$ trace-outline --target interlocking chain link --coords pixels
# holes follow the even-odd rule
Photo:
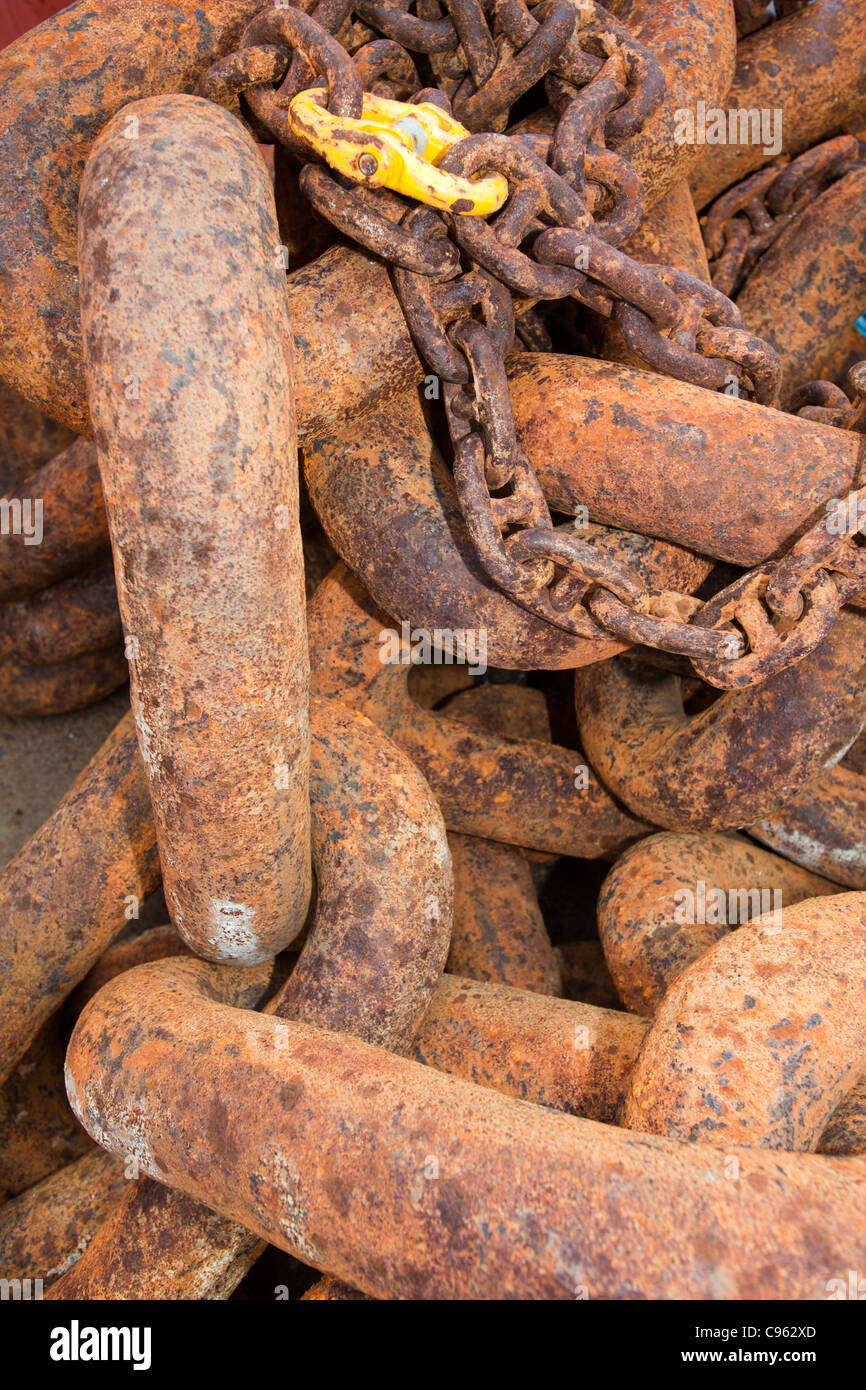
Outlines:
[[[866,144],[851,135],[841,135],[815,146],[792,160],[782,157],[767,168],[761,169],[722,194],[711,206],[705,216],[703,231],[713,285],[725,295],[736,294],[758,260],[775,242],[788,225],[822,192],[847,174],[866,164]]]
[[[642,219],[644,190],[628,159],[607,146],[638,131],[661,100],[665,81],[654,57],[601,4],[585,0],[318,0],[303,7],[266,8],[246,27],[239,50],[216,64],[200,81],[198,92],[239,111],[260,138],[281,140],[301,161],[300,186],[314,207],[346,234],[390,263],[395,287],[419,353],[440,382],[454,451],[454,483],[468,532],[486,573],[516,602],[557,627],[587,638],[610,636],[687,657],[704,680],[723,689],[753,684],[807,654],[829,630],[843,603],[866,586],[858,523],[837,534],[823,517],[783,559],[750,571],[705,604],[685,594],[651,592],[632,569],[552,519],[543,491],[516,435],[505,364],[517,333],[536,351],[549,345],[536,302],[570,297],[616,322],[632,353],[661,371],[712,390],[737,381],[742,392],[765,404],[777,403],[782,368],[772,346],[748,333],[736,307],[724,293],[675,267],[640,264],[618,249]],[[365,184],[363,167],[353,183],[314,162],[286,118],[290,100],[311,85],[324,88],[326,108],[336,116],[358,120],[364,89],[399,100],[434,102],[474,133],[445,152],[437,168],[464,177],[504,175],[510,190],[505,205],[491,218],[438,211]],[[842,136],[825,154],[761,172],[713,220],[709,232],[726,276],[754,254],[769,230],[861,156],[858,142]],[[554,115],[526,118],[507,131],[512,106],[542,79]],[[859,406],[807,397],[801,409],[860,410]]]

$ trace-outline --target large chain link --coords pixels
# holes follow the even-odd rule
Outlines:
[[[770,406],[778,402],[781,367],[772,346],[748,333],[737,308],[724,293],[675,267],[640,264],[618,249],[642,219],[644,190],[632,164],[606,143],[634,134],[658,106],[665,88],[654,56],[596,0],[367,0],[320,0],[313,5],[268,8],[247,25],[240,48],[205,73],[198,92],[239,111],[262,139],[279,139],[301,160],[300,186],[314,207],[343,232],[390,263],[396,290],[418,351],[442,383],[445,413],[454,449],[454,483],[469,534],[485,571],[514,601],[558,627],[585,637],[609,636],[687,657],[704,680],[723,689],[753,684],[807,654],[828,631],[843,604],[866,584],[855,528],[842,534],[823,517],[785,558],[746,574],[705,604],[684,594],[651,592],[628,566],[609,557],[569,527],[555,526],[537,478],[517,438],[505,369],[516,331],[536,351],[549,345],[535,303],[570,297],[615,321],[631,351],[648,365],[696,385],[716,390],[736,381],[740,392]],[[488,218],[422,208],[393,193],[344,180],[317,164],[289,128],[286,111],[291,98],[311,84],[325,88],[328,109],[336,115],[358,117],[364,90],[438,104],[474,133],[445,153],[440,169],[467,177],[498,173],[508,179],[509,197],[500,212]],[[712,228],[728,278],[734,259],[729,228],[762,197],[781,223],[805,195],[853,164],[857,142],[843,136],[826,156],[754,177],[754,189],[719,212]],[[552,111],[522,119],[505,134],[514,105],[542,79]],[[758,216],[740,264],[745,265],[767,230]]]

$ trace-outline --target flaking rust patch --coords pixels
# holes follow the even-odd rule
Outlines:
[[[211,902],[209,917],[210,938],[215,948],[219,948],[223,956],[241,964],[258,964],[262,957],[261,945],[257,937],[254,926],[256,911],[252,906],[225,899],[216,899]]]
[[[277,1222],[293,1250],[298,1256],[314,1264],[323,1258],[322,1252],[309,1240],[307,1232],[308,1221],[306,1202],[297,1165],[282,1150],[276,1149],[265,1161],[265,1169],[278,1199],[281,1212]]]

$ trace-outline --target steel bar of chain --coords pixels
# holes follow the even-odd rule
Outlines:
[[[463,721],[422,709],[408,695],[408,665],[382,663],[382,636],[388,632],[387,619],[368,598],[358,580],[341,566],[320,585],[308,612],[313,692],[341,700],[368,716],[405,751],[430,783],[449,829],[532,849],[592,858],[616,852],[648,831],[647,824],[623,812],[587,766],[582,790],[576,790],[576,766],[583,761],[579,752],[553,744],[507,737],[479,728],[467,728]]]
[[[673,980],[688,966],[729,933],[731,926],[759,915],[777,894],[778,905],[786,907],[801,900],[838,892],[837,886],[741,839],[728,835],[664,833],[647,837],[620,856],[604,881],[598,903],[598,927],[606,960],[625,1006],[639,1015],[652,1016],[660,1006]]]
[[[455,878],[454,924],[448,963],[450,973],[468,978],[501,983],[543,995],[562,995],[561,967],[551,945],[538,904],[530,869],[525,856],[515,847],[476,837],[451,833],[449,843]]]
[[[136,744],[131,716],[125,718],[88,764],[48,820],[0,874],[0,962],[3,984],[3,1007],[0,1028],[0,1079],[6,1076],[61,1001],[87,973],[128,920],[129,903],[142,903],[159,884],[160,872],[148,785]]]
[[[807,7],[753,34],[738,45],[736,71],[724,100],[717,103],[726,112],[767,112],[781,139],[781,150],[792,155],[808,149],[866,111],[866,56],[861,38],[866,18],[866,0],[813,0]],[[696,206],[701,210],[719,194],[771,160],[780,150],[771,143],[726,142],[712,146],[712,158],[705,157],[695,166],[690,182]]]
[[[866,889],[866,776],[843,762],[811,780],[806,787],[790,796],[778,810],[747,828],[750,835],[794,862],[815,873],[823,874],[852,889]]]
[[[297,486],[292,346],[282,270],[272,254],[277,235],[272,189],[254,143],[236,120],[213,104],[181,94],[132,103],[101,132],[82,180],[79,223],[82,313],[89,390],[130,665],[133,711],[155,810],[165,893],[173,923],[191,947],[211,959],[240,963],[262,962],[292,941],[303,927],[310,895],[308,668]],[[138,139],[127,140],[127,120],[137,121]],[[248,847],[238,861],[238,840]]]
[[[846,610],[827,639],[803,661],[744,691],[725,691],[713,704],[690,717],[684,710],[680,677],[648,668],[626,655],[576,674],[576,704],[581,738],[590,763],[606,787],[637,815],[643,814],[668,829],[691,831],[742,827],[771,813],[827,767],[838,761],[859,733],[866,717],[866,615]]]
[[[658,1008],[630,1080],[620,1123],[647,1133],[720,1146],[747,1144],[789,1152],[814,1151],[837,1107],[861,1076],[866,1045],[866,1004],[862,983],[866,963],[865,894],[852,893],[809,900],[764,915],[720,940],[674,980]]]
[[[0,379],[0,497],[9,496],[36,471],[58,453],[73,444],[74,436],[70,430],[52,420]]]
[[[375,1296],[570,1298],[579,1283],[593,1296],[815,1298],[834,1271],[852,1266],[863,1239],[862,1161],[737,1149],[745,1183],[725,1183],[699,1147],[616,1129],[517,1102],[339,1034],[242,1010],[227,968],[178,958],[138,969],[114,981],[84,1010],[73,1035],[67,1061],[71,1100],[85,1126],[116,1152],[138,1149],[146,1172],[198,1198],[298,1257]],[[425,1189],[418,1175],[430,1153],[438,1157],[439,1182]],[[182,1108],[177,1105],[178,1074],[200,1078]],[[205,1121],[218,1097],[222,1119],[218,1132]],[[785,1226],[786,1261],[774,1260],[780,1227]],[[618,1234],[626,1217],[634,1236],[625,1250]],[[651,1182],[653,1202],[642,1199]],[[820,1249],[811,1236],[822,1229]]]
[[[795,388],[814,379],[833,376],[852,326],[862,311],[866,264],[866,163],[828,188],[783,231],[778,239],[762,258],[737,295],[737,303],[751,329],[775,345],[783,365],[783,403],[788,406]],[[785,304],[783,328],[779,318],[779,304]]]
[[[130,101],[162,92],[192,91],[210,63],[234,49],[247,22],[262,8],[259,0],[216,0],[204,14],[192,4],[183,6],[184,24],[174,25],[174,10],[164,14],[157,0],[82,0],[37,27],[0,56],[0,74],[6,98],[0,124],[0,198],[6,211],[6,233],[0,253],[0,269],[10,289],[0,304],[0,376],[79,435],[90,433],[80,336],[75,245],[78,186],[91,145],[107,121]],[[365,382],[360,362],[354,400],[372,396],[387,367],[399,373],[394,390],[410,382],[418,371],[417,360],[398,310],[393,324],[385,314],[377,326],[369,324],[369,364],[376,369]],[[372,307],[382,295],[333,284],[345,308]],[[635,155],[639,171],[647,177],[657,163],[658,145]],[[299,350],[299,415],[304,418],[304,359]],[[66,99],[71,82],[78,93],[74,112]],[[382,332],[392,346],[378,363]],[[356,266],[359,253],[343,251],[339,258]],[[111,61],[112,83],[104,83],[105,63]],[[340,319],[329,304],[331,331]],[[50,316],[40,312],[45,301],[53,306]],[[303,325],[294,314],[295,330],[303,336]],[[378,283],[387,285],[387,277],[379,266]],[[358,347],[359,339],[347,333],[346,340]],[[315,370],[311,369],[310,392],[314,392]]]
[[[475,555],[460,512],[453,481],[428,433],[419,399],[406,394],[370,415],[369,428],[359,434],[354,426],[304,449],[305,473],[312,500],[332,544],[380,605],[397,618],[432,630],[453,628],[458,613],[461,627],[485,633],[488,663],[508,669],[572,667],[604,659],[624,647],[597,627],[591,639],[564,632],[513,603],[491,584]],[[589,534],[599,554],[609,556],[612,570],[628,562],[651,589],[694,590],[713,568],[690,550],[645,541],[636,535],[570,532],[575,535]],[[402,546],[397,553],[387,538],[399,532]],[[558,452],[558,441],[552,431],[548,446]],[[535,381],[542,379],[545,371],[536,365]]]
[[[350,1032],[380,1046],[408,1050],[438,984],[447,954],[451,923],[451,868],[441,816],[423,779],[400,752],[364,718],[331,701],[313,701],[313,747],[311,763],[312,843],[318,886],[315,915],[300,956],[288,980],[266,1011]],[[213,1213],[177,1193],[145,1181],[128,1194],[87,1255],[52,1293],[52,1297],[127,1298],[137,1296],[186,1298],[200,1296],[203,1263],[206,1275],[225,1264],[240,1278],[247,1258],[258,1252],[244,1226],[213,1222]],[[231,1291],[227,1275],[222,1278],[222,1297]],[[118,1264],[117,1247],[126,1253]]]

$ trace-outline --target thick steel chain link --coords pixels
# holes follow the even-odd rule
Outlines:
[[[674,377],[714,390],[732,383],[764,404],[777,404],[781,369],[773,347],[748,333],[737,308],[724,293],[675,267],[638,264],[618,248],[642,220],[643,189],[633,165],[606,145],[638,130],[661,100],[665,80],[653,56],[596,0],[493,0],[444,0],[383,0],[320,0],[308,13],[290,6],[264,10],[246,28],[240,48],[205,73],[198,92],[242,112],[264,138],[281,140],[304,162],[310,155],[289,129],[285,111],[291,98],[308,85],[325,86],[327,107],[334,115],[358,117],[362,92],[384,76],[418,101],[435,102],[475,133],[446,152],[438,167],[457,176],[505,175],[510,190],[505,206],[491,218],[433,211],[387,191],[349,182],[318,164],[303,163],[300,185],[318,213],[391,264],[394,284],[420,355],[440,381],[454,452],[454,482],[469,535],[487,574],[517,603],[565,630],[587,637],[606,635],[687,657],[704,680],[722,689],[754,684],[806,654],[824,637],[847,599],[866,588],[866,572],[852,531],[834,533],[823,516],[785,559],[757,567],[705,603],[683,594],[650,592],[628,567],[603,555],[572,528],[554,525],[538,480],[516,437],[505,365],[516,332],[535,349],[546,347],[544,326],[531,309],[537,301],[571,297],[615,321],[630,348],[642,361]],[[743,203],[719,212],[720,227],[764,198],[779,223],[809,193],[855,159],[849,136],[821,158],[758,174]],[[556,122],[504,134],[513,103],[543,78]],[[746,256],[767,232],[760,214]],[[733,255],[719,232],[725,266]]]

